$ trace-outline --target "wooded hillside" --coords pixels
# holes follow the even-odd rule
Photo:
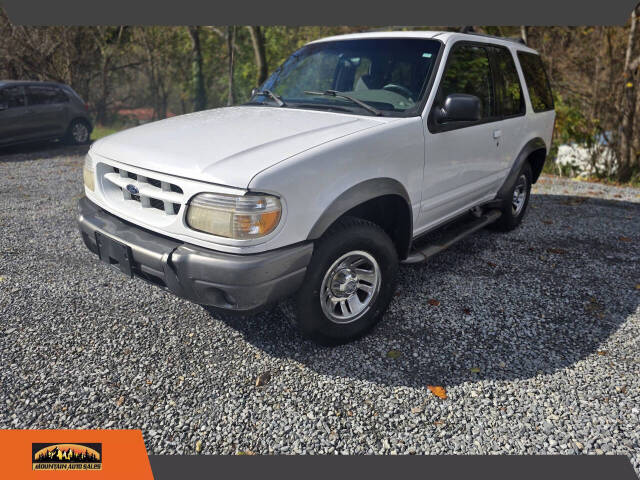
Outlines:
[[[104,125],[122,125],[247,101],[252,88],[261,84],[268,75],[296,49],[307,42],[328,35],[372,30],[374,27],[332,27],[234,26],[162,27],[158,26],[26,27],[11,24],[0,8],[0,78],[53,80],[69,84],[86,100],[97,123]],[[640,177],[640,46],[639,5],[625,27],[474,27],[477,31],[501,36],[526,37],[527,43],[543,55],[554,92],[557,116],[555,145],[578,142],[588,147],[595,161],[605,148],[613,151],[615,166],[599,173],[624,182]],[[389,27],[374,29],[450,29],[446,27]]]

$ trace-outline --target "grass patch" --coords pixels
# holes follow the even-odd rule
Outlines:
[[[128,127],[122,126],[111,126],[95,125],[93,130],[91,134],[91,140],[97,140],[104,137],[118,132],[127,128]]]

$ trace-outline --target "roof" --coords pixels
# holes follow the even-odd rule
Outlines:
[[[377,31],[375,32],[368,32],[340,35],[319,39],[309,43],[312,44],[331,41],[350,40],[381,38],[411,38],[434,39],[441,41],[445,44],[454,41],[458,41],[462,40],[503,45],[515,47],[519,50],[537,53],[535,50],[511,38],[496,37],[492,36],[475,33],[465,33],[445,31]]]

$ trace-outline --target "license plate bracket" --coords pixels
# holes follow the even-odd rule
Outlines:
[[[100,259],[113,268],[118,270],[128,276],[132,278],[132,260],[130,247],[99,232],[96,232],[95,235]]]

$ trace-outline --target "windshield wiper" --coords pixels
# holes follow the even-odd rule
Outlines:
[[[349,100],[367,110],[377,116],[381,116],[382,112],[374,107],[356,98],[339,92],[334,90],[326,90],[322,92],[316,91],[304,91],[305,94],[313,95],[328,96],[343,98]]]
[[[302,108],[317,109],[333,111],[338,111],[351,113],[355,112],[353,107],[349,107],[337,105],[331,105],[324,103],[295,103],[289,103],[288,106],[292,108]]]
[[[275,101],[278,105],[280,107],[286,106],[286,104],[282,98],[276,94],[271,91],[271,90],[266,89],[264,90],[255,92],[253,96],[259,96],[257,95],[267,96]]]

